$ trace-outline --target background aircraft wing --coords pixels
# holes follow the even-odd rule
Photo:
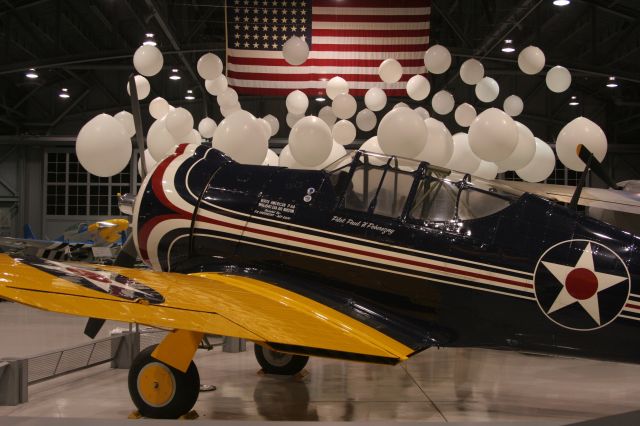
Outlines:
[[[256,279],[218,274],[187,275],[117,267],[58,262],[35,258],[20,259],[0,254],[0,297],[42,309],[82,316],[145,324],[162,328],[186,330],[244,338],[296,352],[295,348],[315,348],[319,354],[355,355],[374,362],[394,363],[407,358],[413,350],[379,331],[322,304],[295,293]]]
[[[582,191],[578,204],[589,207],[593,207],[636,214],[640,214],[640,197],[638,194],[621,190],[594,188],[585,187]],[[497,185],[515,189],[519,191],[527,192],[545,197],[560,202],[570,202],[576,187],[571,186],[557,185],[514,181],[494,180]]]

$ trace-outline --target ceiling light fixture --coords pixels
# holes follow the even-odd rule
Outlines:
[[[610,76],[606,85],[606,87],[613,88],[619,87],[615,77],[614,76]]]
[[[570,4],[570,0],[554,0],[553,3],[556,6],[566,6]]]
[[[144,40],[143,45],[145,45],[156,46],[157,44],[154,39],[154,34],[152,33],[146,33],[145,35],[146,37],[145,42]]]
[[[25,75],[27,78],[31,79],[35,79],[39,77],[35,69],[31,68],[32,69],[29,69]]]
[[[571,96],[571,99],[569,103],[570,106],[578,106],[579,104],[579,103],[576,96],[574,95],[575,96]]]
[[[58,95],[61,98],[65,99],[70,97],[70,95],[67,88],[62,88]]]
[[[513,53],[515,50],[514,46],[513,48],[512,40],[510,39],[505,39],[505,44],[501,50],[502,52],[507,53]]]
[[[318,102],[325,102],[326,100],[326,98],[322,97],[317,97],[314,99]]]
[[[193,96],[193,92],[190,88],[188,91],[187,89],[187,95],[185,97],[186,100],[194,100],[195,98],[195,96]]]
[[[178,73],[178,69],[172,69],[170,74],[169,79],[176,81],[181,79],[181,77]]]

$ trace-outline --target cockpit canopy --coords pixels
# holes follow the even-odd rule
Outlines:
[[[330,175],[331,182],[339,198],[339,208],[366,212],[378,215],[427,222],[445,222],[476,219],[499,212],[515,201],[522,193],[501,186],[492,181],[434,166],[415,160],[364,151],[355,151],[324,168]]]

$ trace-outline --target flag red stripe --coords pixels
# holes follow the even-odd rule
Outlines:
[[[329,80],[335,76],[335,74],[309,73],[305,74],[291,74],[259,73],[228,71],[228,77],[240,80],[252,80],[275,81],[320,81],[321,79],[325,79]],[[341,73],[340,76],[349,82],[372,82],[383,83],[377,74],[347,74]],[[404,74],[399,81],[408,81],[413,75]]]
[[[387,0],[342,0],[339,4],[340,7],[352,7],[375,8],[395,8],[418,7],[429,7],[431,2],[427,0],[395,0],[392,4]],[[336,7],[337,5],[336,0],[312,0],[312,7]]]
[[[395,37],[399,38],[404,37],[419,37],[428,36],[430,33],[429,29],[407,30],[360,30],[316,29],[312,29],[312,37],[318,36],[341,37],[375,38],[376,37]]]
[[[314,14],[313,13],[312,18],[315,22],[378,22],[384,23],[385,22],[392,22],[396,23],[403,22],[428,22],[430,15],[336,15]]]
[[[289,88],[265,88],[243,87],[233,86],[238,94],[279,96],[286,96],[293,90]],[[384,89],[385,93],[390,97],[406,96],[406,89]],[[298,89],[309,95],[325,95],[325,89],[309,88],[311,89]],[[349,94],[356,96],[364,96],[368,89],[350,89]]]
[[[378,67],[383,60],[381,59],[370,60],[366,59],[309,59],[301,66],[335,66],[364,67]],[[289,64],[283,59],[267,58],[255,58],[228,56],[228,62],[232,64],[245,65],[274,66],[280,66],[293,67]],[[403,67],[415,67],[424,66],[424,59],[401,59],[398,60]]]
[[[346,52],[412,52],[425,51],[425,44],[381,45],[362,45],[340,44],[314,44],[312,46],[312,51],[323,51]]]

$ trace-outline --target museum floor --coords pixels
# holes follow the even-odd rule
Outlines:
[[[259,369],[250,346],[245,353],[222,353],[220,348],[198,354],[196,360],[203,383],[217,385],[217,391],[202,394],[195,408],[201,419],[234,420],[304,420],[347,421],[392,420],[446,422],[477,421],[547,421],[565,423],[632,411],[640,409],[640,366],[584,360],[546,357],[487,350],[429,350],[394,368],[322,359],[312,359],[306,368],[307,374],[300,379],[271,377],[257,374]],[[126,371],[100,366],[31,386],[28,403],[12,407],[0,407],[0,416],[56,417],[110,419],[125,419],[135,409],[128,396]],[[47,313],[8,303],[0,303],[0,357],[30,355],[83,342],[84,319]],[[120,325],[107,323],[107,329]]]

